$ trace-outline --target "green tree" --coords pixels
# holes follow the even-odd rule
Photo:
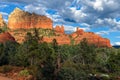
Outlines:
[[[1,65],[10,64],[11,64],[12,61],[14,56],[16,53],[16,51],[18,44],[14,42],[9,41],[7,42],[6,42],[2,44],[0,44],[1,48],[0,46],[0,51],[1,55],[0,53],[0,60],[1,58],[0,63]]]
[[[79,50],[78,48],[79,52],[78,57],[80,59],[78,59],[83,65],[87,64],[91,64],[95,62],[96,61],[95,58],[96,57],[95,46],[90,44],[89,45],[86,39],[84,39],[80,42],[79,46]]]
[[[106,65],[110,72],[113,73],[117,73],[120,72],[120,53],[115,54],[111,53],[113,54],[110,54],[110,56],[108,60],[107,65]],[[120,74],[120,73],[119,73],[119,74]]]
[[[39,51],[40,49],[39,54],[39,65],[38,66],[39,72],[38,71],[39,74],[38,73],[37,78],[39,80],[41,77],[41,76],[42,74],[42,77],[44,80],[53,80],[54,78],[54,74],[55,66],[56,56],[53,48],[49,47],[47,43],[43,43],[39,44]],[[40,76],[39,73],[40,75],[41,74]]]
[[[19,49],[18,47],[18,52],[15,57],[16,57],[17,60],[15,61],[19,61],[15,63],[18,65],[27,66],[32,65],[30,66],[37,64],[37,60],[39,55],[38,46],[39,45],[38,42],[38,37],[37,39],[35,35],[34,37],[31,33],[28,32],[26,35],[26,39],[24,43],[20,45]]]

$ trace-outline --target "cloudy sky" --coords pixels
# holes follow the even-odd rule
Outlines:
[[[120,0],[0,0],[0,13],[3,14],[4,20],[7,22],[8,15],[17,7],[23,10],[27,11],[31,13],[33,12],[37,14],[44,15],[45,15],[51,18],[54,22],[54,26],[57,25],[64,25],[66,31],[75,31],[75,28],[78,27],[78,26],[86,31],[90,31],[100,35],[105,38],[109,38],[112,44],[120,45]]]

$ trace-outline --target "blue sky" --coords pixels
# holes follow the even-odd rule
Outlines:
[[[37,14],[44,15],[45,15],[51,18],[54,22],[54,26],[57,25],[64,25],[66,31],[71,31],[71,32],[75,31],[76,27],[80,27],[86,31],[96,32],[95,33],[100,35],[105,38],[109,38],[111,42],[112,45],[120,45],[120,4],[120,0],[63,0],[65,1],[61,0],[0,0],[0,12],[3,16],[5,21],[7,22],[8,16],[14,9],[15,8],[17,7],[25,11],[27,11],[31,13],[33,12]]]

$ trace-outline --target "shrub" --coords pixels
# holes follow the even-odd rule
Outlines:
[[[30,75],[29,71],[25,69],[26,70],[23,70],[19,72],[19,76],[24,76],[25,77],[29,75]]]

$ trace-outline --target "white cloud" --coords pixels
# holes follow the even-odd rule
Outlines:
[[[37,5],[37,6],[33,4],[28,4],[30,5],[26,5],[24,8],[24,10],[29,12],[34,13],[32,12],[43,15],[47,12],[45,12],[46,8],[45,8],[41,5]]]
[[[2,14],[4,16],[8,16],[8,13],[4,12],[0,12],[0,14]]]
[[[8,22],[8,19],[4,19],[5,22]]]
[[[103,2],[102,1],[104,0],[97,0],[93,3],[93,7],[95,10],[102,11],[103,11]]]
[[[115,42],[114,45],[120,45],[120,42]]]
[[[79,28],[82,29],[85,31],[89,31],[91,29],[88,27],[83,27],[85,28]]]
[[[108,35],[109,33],[109,31],[98,31],[100,32],[96,32],[96,34],[101,35]]]
[[[46,12],[46,16],[52,19],[54,23],[58,23],[58,22],[62,23],[66,23],[65,22],[59,14],[58,12],[56,13],[51,15],[47,13]]]
[[[81,12],[87,15],[85,17],[81,19],[81,17],[79,17],[79,22],[83,22],[90,25],[92,27],[96,27],[105,26],[109,27],[108,26],[112,29],[116,30],[120,30],[120,26],[119,22],[116,21],[115,18],[120,17],[120,7],[119,9],[120,5],[119,6],[120,2],[120,1],[116,0],[77,0],[77,3],[76,4],[82,7]],[[74,19],[78,20],[78,16],[77,18]]]
[[[76,31],[77,27],[78,27],[81,29],[84,29],[82,30],[87,31],[91,29],[87,27],[81,28],[82,27],[77,26],[76,27],[74,26],[68,25],[64,25],[64,27],[65,31],[71,33]],[[61,24],[55,24],[54,27],[56,27],[56,25],[63,25]]]
[[[68,25],[64,25],[64,30],[71,33],[71,32],[75,32],[77,27],[75,27]],[[54,27],[56,27],[56,25],[62,25],[60,24],[55,24]]]
[[[73,8],[70,8],[71,13],[74,19],[78,22],[80,21],[80,19],[84,18],[88,15],[82,12],[82,8],[79,10],[78,11],[75,7],[71,7]]]
[[[81,27],[82,26],[90,27],[90,25],[86,23],[81,23]]]
[[[102,19],[98,19],[94,22],[96,23],[91,26],[106,26],[112,28],[109,30],[114,31],[120,30],[120,20],[119,22],[115,20],[117,19],[115,19],[109,18],[106,18]]]
[[[7,20],[8,16],[8,13],[4,12],[0,12],[0,15],[1,13],[5,22],[8,22],[8,18]]]
[[[63,0],[65,1],[61,0],[30,0],[2,0],[2,2],[8,2],[19,3],[23,3],[27,5],[24,8],[25,10],[30,12],[34,12],[38,14],[46,15],[53,19],[53,21],[58,22],[65,24],[67,24],[69,22],[83,24],[87,24],[87,25],[88,28],[93,27],[109,26],[111,29],[112,30],[120,30],[120,22],[117,22],[115,19],[115,18],[120,17],[120,0]],[[48,9],[52,9],[58,12],[56,13],[58,14],[51,15],[46,13],[47,8]],[[72,4],[75,6],[70,7],[71,5]],[[77,7],[80,7],[80,9],[77,9]]]
[[[65,31],[75,32],[76,31],[76,27],[75,27],[68,25],[64,25]]]
[[[4,8],[9,6],[7,5],[2,5],[1,3],[0,8]]]

